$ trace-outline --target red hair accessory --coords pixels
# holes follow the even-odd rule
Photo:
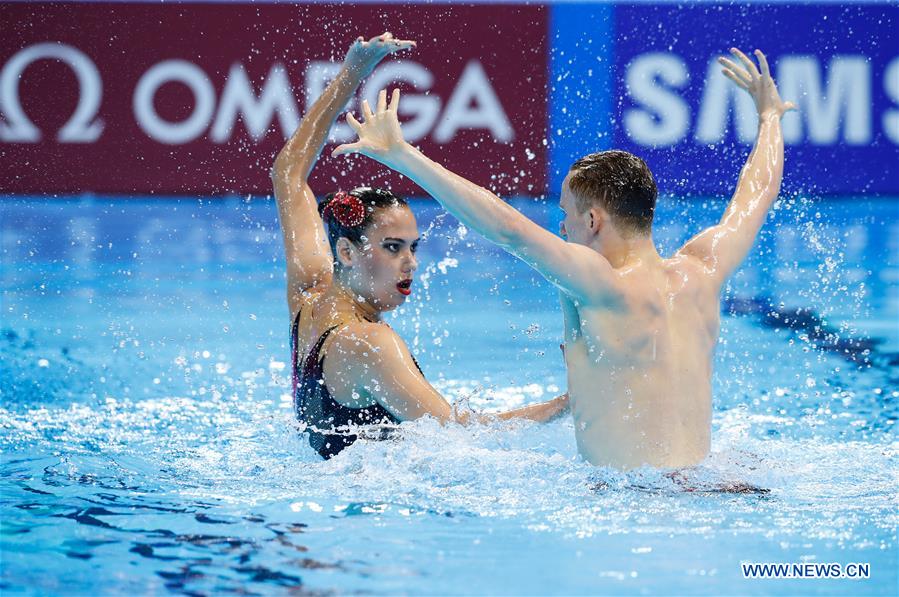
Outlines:
[[[359,225],[364,221],[366,213],[365,208],[362,202],[359,198],[344,191],[338,191],[328,203],[323,210],[323,218],[334,217],[338,223],[345,227],[354,227]]]

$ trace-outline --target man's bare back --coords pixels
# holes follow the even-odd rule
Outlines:
[[[400,93],[395,90],[390,107],[380,106],[375,114],[367,107],[363,124],[348,116],[348,122],[360,136],[357,142],[338,147],[333,154],[362,153],[409,177],[470,228],[524,260],[559,288],[564,318],[569,391],[579,451],[590,463],[627,469],[644,465],[677,468],[695,465],[706,457],[710,451],[712,362],[718,334],[720,288],[746,257],[779,191],[783,170],[783,142],[779,118],[795,106],[781,101],[764,55],[756,49],[760,70],[744,53],[732,48],[733,60],[720,58],[724,74],[753,97],[759,117],[758,136],[729,205],[719,223],[694,236],[672,257],[664,260],[656,250],[651,233],[657,190],[649,167],[637,157],[622,151],[597,152],[574,162],[563,184],[560,203],[564,216],[559,237],[532,222],[494,194],[439,166],[403,140],[397,114]]]
[[[696,261],[680,256],[667,260],[657,257],[616,269],[620,291],[604,305],[577,304],[562,294],[561,300],[565,319],[565,353],[569,390],[579,451],[590,463],[626,469],[649,463],[663,467],[680,467],[699,463],[709,453],[711,424],[711,384],[712,364],[719,326],[718,290]]]

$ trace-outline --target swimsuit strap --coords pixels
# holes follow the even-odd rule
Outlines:
[[[336,329],[345,324],[336,324],[325,331],[319,338],[313,347],[309,352],[304,362],[303,370],[304,374],[321,368],[321,361],[324,359],[319,356],[319,354],[322,348],[329,335]]]
[[[298,310],[291,327],[290,341],[291,347],[293,376],[292,377],[292,390],[295,395],[302,377],[306,374],[305,369],[310,356],[319,352],[327,336],[337,327],[342,324],[336,325],[326,330],[316,343],[302,364],[298,361],[300,357],[298,332],[300,324],[311,316],[312,306],[310,300],[303,300]]]
[[[291,328],[290,340],[292,357],[293,381],[293,392],[295,393],[300,381],[302,370],[306,368],[299,363],[299,343],[298,332],[300,324],[305,320],[312,317],[312,305],[310,300],[304,298],[294,318]],[[333,329],[339,326],[339,324],[327,330],[319,339],[309,354],[316,353],[321,350],[324,341]],[[306,365],[305,359],[303,365]]]
[[[297,388],[299,384],[299,380],[298,361],[299,357],[298,350],[298,329],[300,317],[302,310],[302,304],[294,319],[291,329],[290,339],[292,359],[292,386],[293,394],[296,395]]]

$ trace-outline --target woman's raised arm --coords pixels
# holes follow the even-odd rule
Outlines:
[[[353,43],[337,76],[328,86],[301,121],[297,129],[281,150],[276,158],[271,172],[285,246],[288,280],[287,296],[292,315],[296,312],[303,291],[330,285],[333,260],[324,227],[318,213],[316,198],[306,181],[326,141],[333,122],[355,93],[360,83],[385,56],[414,46],[415,42],[394,39],[389,32],[367,41],[360,37]]]

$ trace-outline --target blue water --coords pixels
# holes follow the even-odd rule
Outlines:
[[[899,395],[899,229],[895,199],[811,200],[796,196],[779,202],[752,257],[724,292],[721,340],[716,359],[712,455],[686,476],[698,491],[686,492],[657,470],[625,474],[592,467],[578,458],[571,421],[464,428],[423,421],[403,424],[403,440],[357,444],[328,463],[319,460],[294,428],[291,407],[282,250],[274,205],[270,200],[0,200],[2,313],[0,338],[2,581],[4,594],[190,593],[669,594],[895,594],[897,587],[897,399]],[[390,322],[408,342],[430,380],[447,395],[488,411],[550,398],[565,388],[556,293],[525,266],[468,232],[428,201],[413,205],[426,236],[416,292]],[[655,238],[666,253],[722,212],[723,201],[661,199]],[[870,579],[745,580],[740,562],[870,563]],[[547,204],[521,201],[518,208],[553,230],[560,215]],[[732,480],[767,488],[768,494],[724,495],[705,490]]]

